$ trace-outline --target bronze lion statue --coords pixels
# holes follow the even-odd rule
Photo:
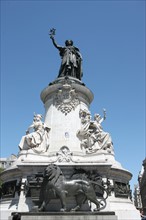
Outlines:
[[[54,164],[50,164],[45,170],[44,173],[44,177],[41,188],[39,202],[39,206],[38,211],[45,211],[47,206],[52,198],[50,195],[50,192],[54,193],[54,197],[60,199],[61,203],[61,207],[60,211],[65,212],[63,211],[67,211],[66,202],[67,195],[68,196],[75,196],[76,202],[77,203],[76,207],[72,208],[71,211],[75,211],[80,210],[81,207],[83,203],[87,200],[88,200],[96,205],[96,209],[93,211],[99,211],[101,203],[97,200],[95,191],[93,187],[92,182],[86,180],[80,179],[70,180],[66,180],[61,170],[58,166]]]

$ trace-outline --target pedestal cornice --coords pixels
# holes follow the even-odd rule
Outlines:
[[[56,80],[52,83],[51,83],[42,91],[40,96],[43,103],[45,104],[48,99],[50,99],[50,97],[60,89],[63,85],[67,84],[71,85],[71,87],[75,89],[75,91],[79,94],[78,97],[80,99],[84,99],[88,104],[89,105],[93,100],[94,95],[93,94],[83,83],[78,80],[75,79],[71,77],[67,78],[67,79],[63,77],[57,80]]]

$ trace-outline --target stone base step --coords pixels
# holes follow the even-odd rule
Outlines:
[[[22,212],[17,214],[20,215],[20,219],[18,218],[16,218],[18,220],[52,220],[117,220],[117,215],[116,217],[115,212],[73,212],[39,212],[35,213],[31,212]],[[15,219],[14,217],[10,217],[9,219],[15,220]],[[14,213],[12,213],[12,216],[14,216]]]

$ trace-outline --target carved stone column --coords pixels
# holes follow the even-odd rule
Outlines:
[[[70,77],[65,79],[61,78],[57,79],[54,83],[43,90],[41,94],[41,98],[45,106],[45,123],[51,128],[50,133],[50,138],[49,155],[60,152],[62,149],[66,149],[68,152],[74,152],[74,154],[78,155],[83,153],[80,146],[80,141],[76,135],[81,126],[81,121],[79,117],[79,113],[80,109],[87,109],[88,111],[89,106],[93,99],[93,95],[91,91],[78,80]]]

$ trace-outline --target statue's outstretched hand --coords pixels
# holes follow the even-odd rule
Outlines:
[[[51,37],[49,38],[54,39],[54,36],[52,35],[49,36]]]

